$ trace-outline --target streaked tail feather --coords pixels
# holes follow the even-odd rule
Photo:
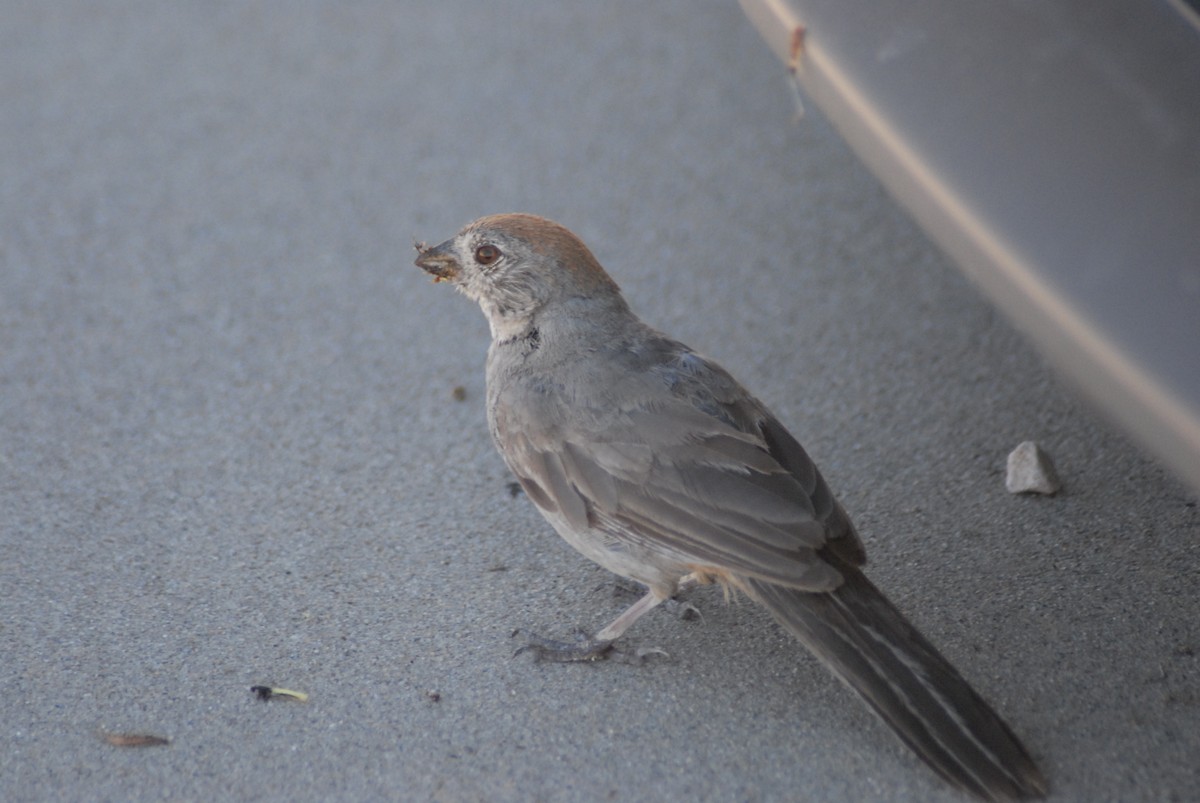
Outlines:
[[[898,735],[920,757],[949,782],[984,799],[1019,799],[1045,795],[1046,783],[1030,756],[1006,724],[919,632],[890,603],[860,571],[846,569],[846,582],[832,593],[810,593],[746,578],[741,586],[856,692]]]

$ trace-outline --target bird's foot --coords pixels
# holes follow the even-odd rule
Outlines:
[[[636,665],[642,664],[647,656],[654,655],[668,656],[666,652],[657,648],[639,648],[633,651],[616,648],[615,641],[595,638],[582,631],[576,631],[576,640],[572,642],[550,639],[531,633],[524,633],[526,643],[514,652],[514,657],[530,651],[535,655],[536,660],[562,663],[589,662],[608,660]]]
[[[586,635],[581,631],[576,631],[576,641],[569,642],[550,639],[531,633],[524,633],[526,643],[514,652],[514,657],[527,652],[532,652],[538,661],[545,660],[562,663],[595,661],[605,659],[613,649],[614,641],[596,639]]]
[[[703,618],[699,609],[689,601],[677,599],[673,597],[663,601],[660,605],[663,609],[671,612],[680,619],[687,620],[702,620]]]

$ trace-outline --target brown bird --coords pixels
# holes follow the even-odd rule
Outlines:
[[[565,227],[532,215],[506,214],[481,218],[435,248],[419,244],[417,265],[477,301],[490,324],[492,339],[487,362],[487,414],[495,444],[531,500],[564,539],[594,562],[648,587],[648,593],[590,640],[578,645],[536,640],[538,649],[569,661],[602,656],[636,619],[689,584],[716,582],[760,603],[858,695],[933,769],[953,785],[988,800],[1043,796],[1047,787],[1037,767],[1009,727],[862,573],[865,551],[852,523],[806,452],[770,411],[720,366],[643,323],[629,308],[620,291],[584,244]]]

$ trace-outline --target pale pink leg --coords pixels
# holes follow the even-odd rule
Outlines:
[[[637,601],[607,626],[594,636],[594,641],[612,641],[618,638],[644,614],[651,610],[669,597],[685,589],[697,584],[698,580],[695,574],[689,574],[680,580],[673,592],[665,595],[653,589]]]
[[[515,655],[532,649],[541,657],[549,660],[566,662],[599,660],[611,652],[613,641],[620,637],[627,629],[643,615],[679,591],[699,583],[695,574],[689,574],[680,580],[676,587],[667,591],[652,589],[592,638],[574,644],[545,639],[534,634],[527,634],[529,643],[517,650]]]

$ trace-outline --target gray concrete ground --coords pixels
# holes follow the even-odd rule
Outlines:
[[[630,635],[671,655],[644,665],[541,665],[513,655],[519,626],[550,634],[600,625],[626,604],[603,573],[562,545],[524,498],[511,498],[481,408],[486,325],[475,307],[412,268],[412,237],[438,241],[481,213],[522,210],[550,215],[580,232],[647,319],[723,362],[772,406],[806,444],[861,527],[880,583],[1010,721],[1045,768],[1058,800],[1187,800],[1200,790],[1200,516],[1195,497],[1089,413],[890,202],[814,110],[797,126],[782,71],[732,2],[618,3],[281,4],[9,3],[0,30],[0,792],[2,800],[646,799],[767,800],[955,800],[836,682],[754,608],[699,591],[700,622],[656,611]],[[1006,451],[1032,437],[1053,452],[1067,489],[1055,498],[1012,497],[1003,488]],[[247,688],[266,682],[309,692],[309,703],[256,701]],[[161,734],[170,746],[135,749],[106,745],[100,732]]]

